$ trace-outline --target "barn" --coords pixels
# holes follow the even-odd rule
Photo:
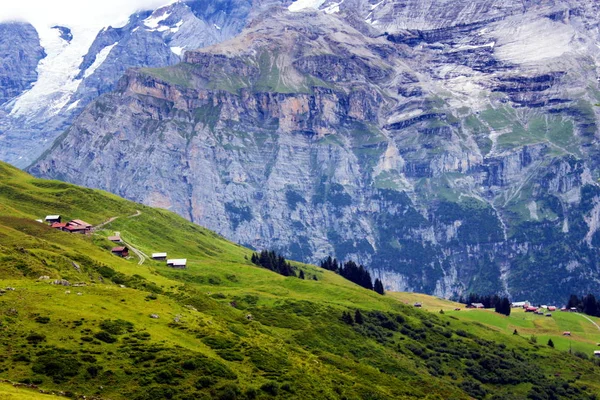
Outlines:
[[[115,255],[122,257],[126,257],[129,255],[128,252],[128,248],[124,246],[119,246],[121,247],[116,247],[112,248],[111,252]]]
[[[169,259],[171,260],[167,260],[167,266],[178,269],[185,269],[187,264],[187,259]]]

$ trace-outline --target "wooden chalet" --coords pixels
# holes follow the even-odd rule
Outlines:
[[[45,222],[49,224],[58,223],[62,222],[61,221],[61,216],[59,215],[47,215],[45,218]]]
[[[167,260],[167,266],[178,269],[185,269],[187,265],[187,259],[169,259],[171,260]]]
[[[59,230],[64,231],[67,225],[66,223],[55,222],[50,225],[51,228]]]
[[[129,255],[128,250],[128,248],[124,246],[118,246],[120,247],[115,247],[111,249],[112,254],[122,257],[126,257]]]
[[[121,240],[120,236],[109,236],[107,239],[110,241],[119,243],[122,242],[122,238]]]
[[[81,233],[85,234],[90,232],[92,228],[92,225],[86,222],[81,220],[76,219],[68,222],[66,225],[65,231],[67,231],[73,233]]]
[[[484,304],[482,303],[471,303],[470,308],[482,309],[485,308]]]
[[[163,252],[164,253],[152,253],[152,259],[155,260],[166,260],[167,258],[167,253]]]
[[[600,351],[594,351],[594,357],[599,358],[600,358]]]

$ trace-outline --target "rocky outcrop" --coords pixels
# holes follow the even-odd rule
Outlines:
[[[114,91],[91,103],[64,136],[30,170],[37,175],[105,189],[131,199],[172,210],[235,241],[256,248],[273,248],[297,260],[316,262],[328,255],[363,262],[392,289],[417,290],[447,297],[469,291],[500,292],[542,301],[559,301],[573,291],[584,292],[600,282],[595,253],[600,243],[598,224],[600,198],[595,99],[597,75],[590,65],[597,65],[591,2],[578,2],[578,12],[563,20],[559,13],[577,6],[569,1],[529,4],[501,1],[453,2],[453,8],[428,2],[396,1],[369,4],[355,0],[341,4],[338,14],[329,2],[323,5],[328,12],[310,11],[292,14],[278,7],[252,21],[242,34],[229,41],[186,53],[183,63],[164,69],[129,69]]]

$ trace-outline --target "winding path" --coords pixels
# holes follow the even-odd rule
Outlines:
[[[141,265],[150,257],[148,256],[140,250],[133,246],[130,242],[126,242],[126,241],[122,239],[120,232],[114,232],[115,236],[119,236],[124,244],[126,244],[131,251],[137,255],[139,259],[138,265]],[[101,229],[108,224],[120,217],[116,216],[110,218],[106,221],[92,228],[93,232],[94,231]],[[126,217],[128,218],[132,218],[140,216],[142,214],[140,210],[136,210],[136,213]]]
[[[577,313],[577,315],[579,315],[584,318],[586,319],[594,325],[595,325],[598,330],[600,330],[600,325],[599,325],[590,318],[585,315],[581,314],[582,313]]]

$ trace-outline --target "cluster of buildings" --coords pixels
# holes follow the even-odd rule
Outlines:
[[[61,215],[47,215],[44,220],[37,220],[37,222],[46,223],[52,228],[67,232],[73,233],[88,234],[92,231],[93,225],[79,219],[75,219],[63,224]],[[152,253],[152,260],[166,261],[167,266],[178,269],[185,269],[187,265],[187,259],[167,259],[167,253]],[[112,248],[110,252],[114,255],[125,258],[129,256],[129,247],[120,245]],[[110,241],[117,243],[122,243],[123,241],[119,235],[114,235],[107,238]]]
[[[75,219],[65,223],[62,222],[60,215],[49,215],[45,217],[45,221],[51,228],[59,230],[66,232],[75,233],[86,234],[90,233],[93,227],[92,225],[84,221],[79,219]],[[40,220],[36,220],[39,222],[45,222]]]
[[[179,269],[185,269],[187,265],[187,259],[167,259],[167,253],[165,252],[163,253],[152,253],[152,258],[153,260],[162,261],[166,261],[167,266],[172,268]]]
[[[152,253],[151,259],[158,261],[166,261],[167,266],[178,269],[185,269],[187,265],[187,259],[167,259],[167,252],[161,252],[159,253]],[[114,255],[122,257],[128,257],[129,253],[129,250],[127,246],[119,246],[111,248],[111,251]],[[107,237],[107,239],[113,242],[118,243],[122,243],[121,237],[117,235]]]

